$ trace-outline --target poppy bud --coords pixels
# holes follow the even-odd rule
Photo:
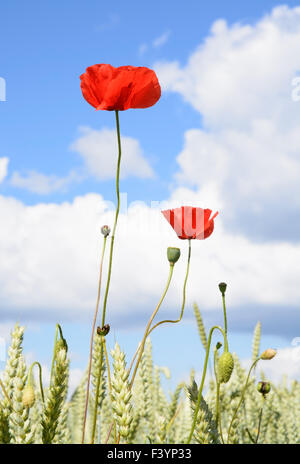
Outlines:
[[[110,330],[110,326],[111,325],[107,324],[102,327],[103,328],[97,327],[97,333],[98,335],[105,336],[109,333]]]
[[[61,349],[65,349],[67,353],[68,349],[68,346],[66,340],[63,338],[61,338],[57,341],[56,346],[56,353],[58,353]]]
[[[260,359],[265,360],[271,360],[276,354],[276,350],[275,350],[271,348],[270,348],[266,350],[261,354]]]
[[[231,376],[234,366],[234,361],[232,355],[227,351],[222,354],[218,361],[218,379],[220,383],[227,383],[229,380]]]
[[[111,230],[109,226],[105,225],[101,227],[101,233],[105,236],[103,237],[107,237],[110,233]]]
[[[167,252],[167,256],[169,261],[171,265],[174,265],[178,260],[180,256],[180,249],[178,248],[168,247]]]
[[[226,283],[222,282],[219,284],[220,293],[221,291],[222,295],[224,295],[226,291],[227,285]]]
[[[33,387],[30,385],[28,385],[24,388],[22,398],[22,402],[25,407],[31,408],[33,405],[35,401],[35,396]]]
[[[270,392],[271,388],[270,383],[268,382],[264,382],[262,381],[258,383],[257,388],[258,392],[259,392],[264,395],[268,394]]]

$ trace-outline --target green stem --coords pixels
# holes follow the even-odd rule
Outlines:
[[[217,365],[217,355],[218,351],[215,347],[214,354],[214,370],[216,381],[217,388],[216,391],[216,424],[218,428],[219,426],[219,431],[222,442],[224,445],[224,440],[223,438],[221,421],[220,402],[220,384],[218,380]]]
[[[97,318],[99,305],[101,288],[102,274],[103,263],[105,251],[106,246],[107,236],[104,236],[101,257],[100,261],[99,278],[97,298],[96,306],[94,316],[92,327],[90,343],[89,365],[88,370],[87,388],[86,395],[85,409],[84,416],[82,436],[82,444],[84,443],[87,415],[89,395],[90,382],[92,363],[93,343],[94,339],[96,322]]]
[[[141,343],[141,346],[139,350],[139,354],[138,357],[132,377],[130,385],[130,389],[132,388],[133,384],[138,368],[143,352],[145,344],[146,339],[148,335],[148,332],[152,322],[160,307],[162,303],[169,288],[173,272],[174,266],[174,264],[170,264],[170,267],[169,274],[166,286],[162,296],[156,308],[151,316],[147,325],[143,339]]]
[[[39,369],[39,381],[41,394],[43,403],[45,402],[44,395],[42,380],[42,368],[39,362],[34,362],[30,367],[28,374],[28,384],[31,385],[32,373],[32,372],[34,365],[37,365]]]
[[[220,326],[214,326],[210,329],[209,336],[207,346],[203,372],[202,377],[201,384],[199,389],[197,402],[194,414],[194,417],[191,430],[186,444],[190,444],[196,425],[197,417],[199,411],[202,395],[207,368],[209,355],[210,348],[213,331],[216,329],[220,330],[223,335],[224,339],[224,343],[226,339],[225,334],[223,330]]]
[[[56,355],[56,350],[57,340],[58,330],[60,333],[60,335],[63,340],[63,335],[61,327],[59,324],[56,324],[55,337],[54,345],[53,356],[51,368],[50,383],[50,385],[51,387],[53,374],[55,361]]]
[[[106,289],[104,298],[102,318],[102,328],[105,324],[105,318],[107,302],[109,288],[110,284],[112,265],[114,242],[115,235],[120,207],[120,200],[119,181],[120,173],[121,151],[121,142],[120,135],[119,118],[118,111],[115,111],[116,117],[117,134],[118,142],[118,160],[117,164],[116,185],[117,201],[117,205],[114,224],[111,239],[111,243],[109,261],[109,265],[107,281]]]
[[[250,376],[252,370],[260,359],[260,357],[253,362],[249,370],[245,385],[239,402],[237,407],[235,411],[229,426],[227,438],[227,443],[229,443],[230,435],[231,428],[234,420],[236,417],[238,411],[244,398],[245,393],[248,385],[248,383]]]
[[[188,278],[189,272],[191,253],[191,241],[190,239],[188,240],[189,244],[188,258],[187,265],[186,274],[184,282],[183,291],[183,299],[180,316],[179,319],[175,320],[165,320],[161,321],[156,324],[149,330],[148,335],[152,332],[155,328],[164,323],[177,323],[181,321],[183,314],[185,306],[186,296],[186,286]]]
[[[223,305],[224,321],[224,326],[226,337],[227,339],[227,316],[226,312],[225,297],[225,293],[223,293],[222,296]]]
[[[120,174],[121,152],[121,141],[120,134],[119,117],[117,109],[115,112],[118,144],[118,159],[117,166],[116,183],[117,205],[115,216],[114,224],[111,239],[111,243],[109,261],[109,265],[107,281],[106,289],[104,299],[102,317],[102,328],[105,324],[105,320],[107,301],[110,283],[112,267],[112,261],[115,235],[119,213],[120,207],[120,199],[119,182]],[[97,380],[95,400],[95,406],[93,422],[92,437],[92,443],[94,443],[95,437],[97,417],[98,401],[99,392],[101,379],[103,356],[103,345],[101,345],[100,360],[99,371]]]
[[[261,409],[259,419],[258,430],[256,440],[255,442],[257,445],[259,437],[261,428],[262,417],[264,404],[265,399],[263,399],[263,405]]]

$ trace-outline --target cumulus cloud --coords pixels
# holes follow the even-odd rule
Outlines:
[[[138,51],[139,55],[142,56],[150,49],[157,49],[163,46],[169,39],[171,32],[170,30],[167,30],[159,36],[154,39],[151,44],[144,43],[140,44]]]
[[[34,171],[30,171],[27,175],[23,176],[17,171],[12,174],[10,180],[10,184],[15,187],[25,189],[33,193],[36,193],[42,195],[46,195],[58,191],[66,191],[70,184],[76,181],[80,181],[83,177],[74,171],[72,171],[65,177],[59,177],[55,175],[47,175]]]
[[[9,159],[7,157],[3,157],[1,158],[0,159],[0,183],[4,180],[7,175]]]
[[[118,149],[115,130],[106,129],[96,130],[86,127],[81,128],[82,135],[71,145],[71,150],[78,152],[83,159],[89,173],[99,179],[109,179],[115,177],[117,154]],[[125,155],[122,163],[121,174],[121,178],[129,176],[134,176],[142,178],[152,178],[154,174],[152,169],[145,157],[138,141],[132,137],[122,136],[122,150]]]
[[[66,176],[62,177],[55,175],[48,175],[32,170],[25,174],[15,171],[9,180],[10,185],[14,187],[27,190],[40,195],[48,195],[57,191],[64,192],[68,189],[71,184],[81,182],[91,176],[101,180],[111,179],[115,177],[116,166],[118,149],[115,130],[103,129],[99,131],[85,127],[80,128],[82,135],[72,143],[70,149],[80,154],[83,163],[81,167],[70,171]],[[122,139],[122,150],[124,154],[121,170],[121,178],[132,176],[143,178],[153,178],[154,172],[144,156],[142,149],[138,140],[131,137],[124,136]],[[4,179],[7,174],[8,158],[0,158],[0,182]]]
[[[0,250],[2,258],[0,264],[0,297],[2,318],[11,320],[19,316],[44,320],[58,317],[75,320],[86,319],[92,314],[95,302],[101,241],[100,228],[103,224],[113,225],[114,210],[99,195],[89,194],[61,204],[42,204],[27,206],[11,198],[0,197],[0,212],[3,222],[0,231]],[[167,246],[179,246],[183,252],[180,261],[176,264],[173,281],[162,310],[176,315],[181,297],[187,257],[187,241],[180,241],[160,212],[167,207],[189,204],[209,207],[215,211],[222,205],[212,185],[210,188],[196,193],[185,189],[176,190],[168,201],[151,206],[139,202],[126,206],[126,198],[122,198],[122,210],[117,231],[109,304],[112,318],[116,326],[143,323],[160,297],[168,275]],[[255,243],[240,234],[231,235],[223,226],[221,208],[214,232],[208,240],[193,242],[187,304],[197,301],[202,310],[213,311],[220,306],[220,297],[217,286],[220,281],[226,281],[231,288],[227,300],[233,314],[244,304],[252,304],[258,312],[273,305],[286,304],[296,307],[300,299],[300,291],[297,277],[300,273],[300,247],[289,243]],[[294,326],[291,318],[290,329]]]
[[[299,125],[300,121],[300,105],[292,96],[295,89],[292,85],[300,69],[299,43],[300,39],[300,8],[280,6],[253,25],[237,24],[230,26],[222,19],[214,23],[208,37],[191,55],[186,65],[182,66],[177,62],[158,63],[155,67],[161,82],[166,90],[179,93],[191,106],[202,114],[203,129],[191,129],[186,132],[184,146],[177,159],[180,169],[177,175],[177,182],[201,188],[205,185],[217,181],[220,196],[224,199],[227,211],[231,210],[231,216],[226,225],[253,238],[262,240],[299,240],[300,222],[295,220],[300,211],[299,197],[300,151]]]

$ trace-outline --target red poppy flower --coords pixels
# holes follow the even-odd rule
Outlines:
[[[96,64],[87,68],[85,73],[80,76],[83,96],[96,110],[126,110],[130,108],[145,108],[153,106],[159,99],[161,95],[161,89],[156,75],[154,71],[145,67],[123,66],[116,68],[108,64]]]
[[[163,215],[174,229],[180,239],[196,239],[200,240],[209,237],[212,233],[214,229],[214,218],[218,215],[218,211],[210,218],[212,211],[209,209],[204,209],[196,207],[184,206],[183,207],[162,211]]]

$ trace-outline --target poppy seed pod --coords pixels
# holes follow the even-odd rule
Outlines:
[[[262,381],[258,383],[257,388],[258,392],[259,392],[264,395],[268,394],[270,392],[271,388],[271,386],[269,382],[264,382]]]
[[[100,335],[105,336],[109,333],[110,329],[110,325],[109,324],[105,324],[101,329],[101,327],[97,327],[97,334]]]
[[[179,248],[168,247],[167,252],[167,257],[171,265],[172,263],[173,265],[179,260],[180,256],[181,253]]]
[[[219,284],[220,293],[221,291],[222,295],[224,295],[226,291],[227,285],[226,283],[222,282]]]
[[[265,360],[271,360],[276,354],[276,350],[275,350],[271,348],[267,349],[261,354],[260,359]]]
[[[33,387],[30,385],[28,385],[24,388],[22,398],[22,402],[24,406],[30,408],[34,405],[35,401],[35,396]]]
[[[234,361],[232,356],[231,353],[227,352],[223,352],[221,356],[218,361],[218,379],[220,383],[227,383],[229,380],[231,376],[234,366]]]
[[[111,230],[109,226],[107,225],[105,225],[101,227],[101,233],[105,236],[103,237],[107,237],[110,233]]]

